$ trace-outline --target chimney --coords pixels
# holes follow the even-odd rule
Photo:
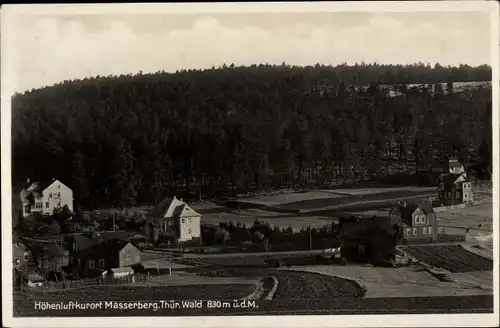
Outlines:
[[[55,181],[56,180],[54,176],[52,179],[52,181]]]

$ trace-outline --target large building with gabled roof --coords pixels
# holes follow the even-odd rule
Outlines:
[[[181,199],[179,199],[175,197],[167,197],[161,202],[151,211],[147,215],[146,223],[149,229],[153,229],[162,233],[174,242],[185,242],[199,240],[201,241],[201,214],[197,212]]]
[[[73,191],[57,179],[52,179],[44,181],[32,182],[28,180],[26,184],[20,191],[20,198],[22,205],[22,216],[25,217],[37,213],[45,215],[49,215],[53,214],[54,210],[62,209],[66,205],[69,211],[73,213]]]
[[[458,174],[454,174],[452,173],[450,174],[441,175],[438,180],[438,196],[444,206],[448,206],[471,202],[474,201],[473,197],[473,193],[472,182],[468,179],[464,173]]]

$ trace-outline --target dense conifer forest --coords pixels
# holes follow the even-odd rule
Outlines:
[[[456,91],[456,82],[491,81],[491,68],[487,66],[472,67],[464,65],[453,67],[419,64],[405,66],[372,64],[298,67],[286,65],[255,65],[244,67],[226,66],[204,70],[183,70],[178,72],[97,77],[71,81],[15,95],[12,100],[13,182],[20,183],[28,177],[34,180],[57,178],[74,189],[76,204],[83,206],[130,206],[140,203],[154,204],[170,193],[187,190],[204,196],[230,190],[247,190],[327,184],[333,181],[344,181],[348,178],[369,179],[385,175],[384,162],[387,158],[420,162],[453,156],[463,161],[480,175],[486,175],[491,166],[492,115],[491,86]]]

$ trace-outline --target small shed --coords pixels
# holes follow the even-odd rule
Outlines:
[[[129,276],[134,274],[134,270],[130,267],[124,267],[122,268],[115,268],[108,270],[108,276],[112,276],[113,278],[117,278]]]

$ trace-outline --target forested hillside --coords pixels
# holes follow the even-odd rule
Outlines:
[[[454,92],[452,82],[491,81],[491,70],[489,66],[431,67],[427,65],[391,66],[375,65],[294,67],[283,64],[279,66],[263,65],[244,67],[225,66],[217,69],[103,77],[72,81],[14,96],[12,101],[13,131],[13,179],[18,183],[29,177],[34,180],[56,177],[74,189],[77,204],[89,206],[124,205],[156,202],[170,192],[186,189],[204,193],[231,188],[257,189],[301,184],[305,181],[326,182],[356,172],[362,178],[384,175],[383,159],[387,157],[409,158],[424,161],[437,157],[456,156],[483,171],[491,164],[491,87]],[[393,97],[380,85],[393,85],[401,94]],[[438,84],[431,93],[429,86],[446,82],[446,91]],[[424,84],[410,89],[406,84]]]

